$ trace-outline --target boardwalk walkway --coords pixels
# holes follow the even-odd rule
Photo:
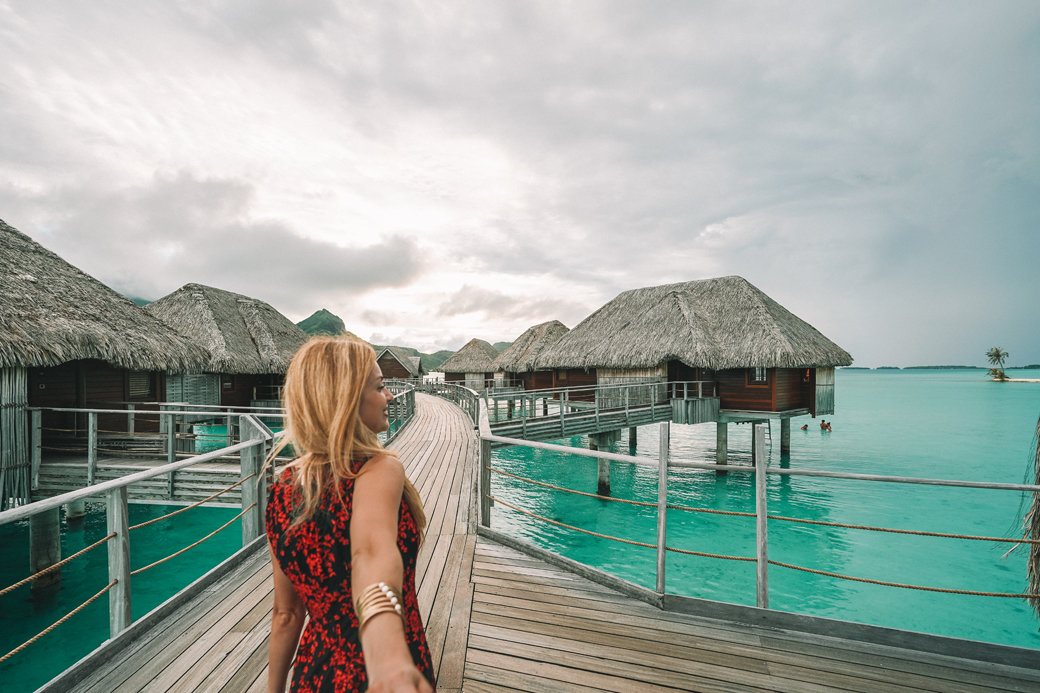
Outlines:
[[[425,501],[431,527],[419,559],[419,596],[442,691],[490,692],[495,691],[927,691],[948,692],[1040,690],[1040,664],[1027,669],[663,611],[550,564],[474,534],[476,445],[470,421],[451,404],[423,395],[417,396],[417,418],[394,444]],[[46,689],[86,691],[266,691],[266,645],[271,599],[271,573],[263,540],[235,568],[159,617],[142,619],[108,647]]]

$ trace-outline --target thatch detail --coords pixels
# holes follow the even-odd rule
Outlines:
[[[409,352],[398,346],[387,346],[380,351],[377,355],[377,361],[381,359],[385,354],[389,354],[403,366],[409,373],[411,377],[419,377],[422,373],[421,357],[417,356],[412,356]]]
[[[553,320],[530,327],[497,357],[493,364],[493,370],[515,373],[520,373],[534,371],[537,357],[545,350],[554,345],[568,332],[568,328],[558,320]]]
[[[228,374],[265,374],[284,373],[293,355],[309,336],[304,331],[267,303],[235,293],[195,283],[191,283],[146,306],[146,310],[180,333],[191,336],[198,344],[206,348],[211,356],[201,371]]]
[[[1032,496],[1032,502],[1024,520],[1024,538],[1040,542],[1040,492],[1033,491]],[[1027,564],[1028,593],[1035,595],[1040,594],[1040,544],[1032,543],[1029,546],[1029,554]],[[1040,487],[1040,419],[1038,419],[1035,436],[1033,442],[1034,453],[1033,468],[1034,477],[1033,484]],[[1031,597],[1027,600],[1040,618],[1040,598]]]
[[[796,316],[740,276],[719,278],[636,289],[622,293],[577,325],[537,359],[537,368],[652,368],[671,360],[678,360],[690,366],[717,370],[754,367],[783,368],[842,366],[852,364],[852,357],[810,325]]]
[[[439,371],[446,373],[479,373],[494,372],[493,363],[500,353],[489,343],[481,339],[474,338],[441,364]]]
[[[118,368],[142,371],[189,372],[201,369],[209,358],[204,349],[177,334],[162,322],[102,283],[81,271],[0,219],[0,368],[53,366],[75,360],[98,359]]]

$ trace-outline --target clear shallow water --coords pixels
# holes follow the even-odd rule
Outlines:
[[[791,456],[779,456],[779,426],[774,424],[769,466],[903,476],[1032,484],[1033,437],[1040,412],[1040,383],[990,383],[984,370],[915,370],[838,370],[832,433],[823,433],[808,415],[793,421]],[[900,535],[770,521],[769,559],[859,577],[936,587],[991,592],[1022,593],[1027,587],[1025,546],[1004,557],[1011,544]],[[850,524],[1000,537],[1019,537],[1027,504],[1026,493],[769,475],[768,492],[769,514]],[[1040,649],[1040,622],[1023,599],[951,595],[858,583],[770,566],[770,608],[910,630]],[[491,492],[505,501],[560,522],[635,541],[656,544],[656,510],[550,491],[496,475]],[[656,550],[621,544],[539,522],[499,505],[492,510],[492,527],[652,589],[656,585]],[[668,554],[666,577],[668,592],[740,604],[755,604],[755,564]],[[715,554],[755,556],[755,519],[669,510],[668,546]],[[668,478],[670,504],[754,513],[754,475],[675,469]],[[588,458],[517,447],[494,451],[496,467],[568,488],[595,493],[596,461]],[[671,459],[714,463],[715,424],[671,425]],[[611,481],[613,497],[657,502],[657,470],[651,466],[613,464]],[[730,425],[729,463],[750,465],[751,426]],[[657,458],[657,425],[639,429],[636,455]],[[1040,370],[1009,370],[1012,378],[1040,378]],[[584,436],[555,442],[588,448]],[[612,451],[628,453],[627,430]]]
[[[102,546],[62,567],[61,584],[34,595],[28,585],[0,597],[0,657],[14,649],[108,585],[107,550]],[[49,634],[0,665],[0,689],[6,693],[31,692],[96,648],[109,636],[107,593]],[[131,619],[137,620],[242,547],[241,523],[236,521],[207,541],[181,555],[132,578]],[[238,511],[232,508],[199,507],[167,520],[131,532],[131,569],[136,570],[193,543],[230,520]],[[29,561],[28,520],[0,527],[0,590],[28,576]],[[106,536],[104,503],[88,503],[84,521],[62,522],[62,557],[67,557]],[[131,526],[178,509],[170,506],[131,504],[128,511]]]

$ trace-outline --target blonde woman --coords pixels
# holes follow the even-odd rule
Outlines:
[[[373,349],[363,342],[338,338],[314,338],[305,343],[293,358],[285,378],[284,399],[287,416],[287,435],[281,446],[291,443],[298,457],[284,471],[271,489],[265,517],[274,577],[274,601],[269,649],[269,691],[284,691],[290,665],[293,669],[290,691],[302,693],[361,691],[433,691],[434,673],[415,594],[415,562],[426,521],[418,494],[406,477],[401,462],[383,448],[376,434],[388,429],[388,403],[392,399],[383,382]]]

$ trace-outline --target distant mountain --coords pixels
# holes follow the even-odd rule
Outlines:
[[[437,371],[442,363],[448,359],[454,352],[447,350],[441,350],[431,354],[422,354],[422,360],[423,368],[428,372]]]
[[[320,309],[307,318],[301,321],[297,324],[303,331],[311,335],[334,335],[348,334],[342,319],[325,309]]]
[[[429,372],[436,371],[443,362],[454,353],[453,351],[443,350],[431,354],[423,353],[412,347],[398,346],[396,347],[413,356],[417,356],[421,358],[422,367],[424,371]],[[372,345],[378,353],[388,345]]]
[[[512,344],[512,342],[497,342],[492,345],[498,352],[502,352]]]

